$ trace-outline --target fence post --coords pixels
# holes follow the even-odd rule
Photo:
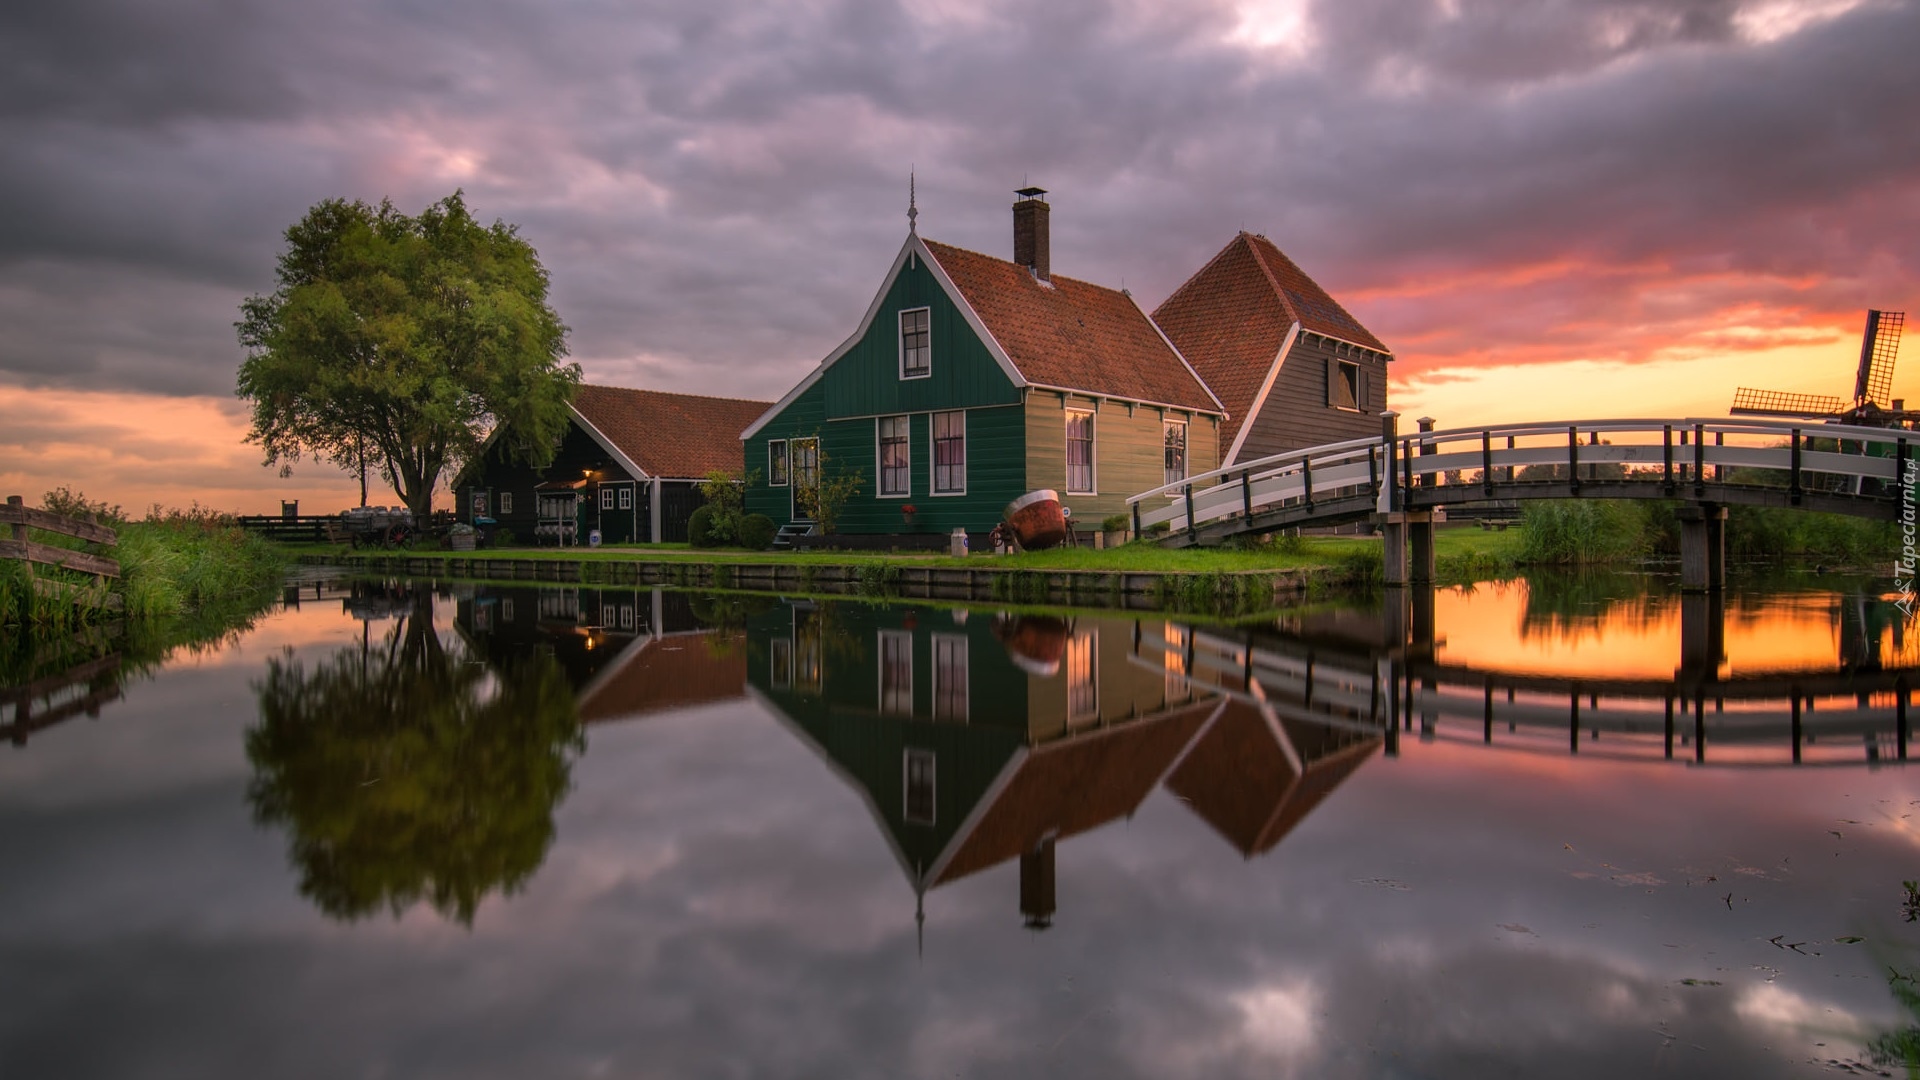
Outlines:
[[[1398,413],[1388,409],[1380,414],[1382,424],[1383,464],[1385,471],[1383,491],[1385,512],[1393,512],[1402,509],[1402,497],[1397,489],[1395,447],[1396,442]]]
[[[1435,419],[1429,416],[1420,418],[1416,421],[1419,431],[1424,435],[1433,431],[1435,424]],[[1420,456],[1424,457],[1432,454],[1435,448],[1432,441],[1423,437],[1420,442],[1419,449]],[[1423,473],[1419,478],[1419,486],[1425,487],[1438,486],[1439,475],[1427,475]]]
[[[1569,426],[1568,431],[1569,438],[1568,451],[1568,467],[1571,493],[1577,496],[1580,490],[1579,467],[1579,443],[1577,426]]]
[[[1253,511],[1250,483],[1250,477],[1251,469],[1243,470],[1241,486],[1243,499],[1243,510],[1245,518],[1250,521]]]
[[[1664,459],[1664,473],[1663,486],[1665,493],[1671,495],[1674,489],[1673,429],[1671,424],[1663,425]]]
[[[1141,538],[1142,534],[1141,530],[1140,511],[1139,502],[1134,502],[1131,507],[1133,523],[1133,535],[1135,539]]]
[[[1802,430],[1794,427],[1791,431],[1790,448],[1790,475],[1789,492],[1790,502],[1796,505],[1800,502],[1802,493],[1801,473],[1802,467]]]
[[[1196,538],[1196,527],[1194,519],[1193,489],[1190,481],[1184,487],[1187,532],[1190,540]]]
[[[1312,491],[1312,475],[1310,458],[1303,457],[1301,462],[1303,478],[1303,495],[1305,508],[1310,514],[1313,510],[1314,506]]]
[[[28,540],[28,529],[24,523],[14,523],[11,528],[11,536],[13,540],[23,543]],[[20,509],[24,508],[23,496],[13,495],[7,497],[7,503],[10,508]]]
[[[1704,497],[1706,492],[1704,440],[1704,426],[1697,423],[1694,427],[1694,474],[1696,496]]]
[[[1493,494],[1493,473],[1490,432],[1482,431],[1482,449],[1483,463],[1482,472],[1483,490],[1488,495]]]

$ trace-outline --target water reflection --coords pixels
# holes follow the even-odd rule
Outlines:
[[[485,894],[518,888],[537,870],[554,838],[553,812],[567,789],[573,759],[584,747],[573,693],[565,673],[550,655],[536,651],[481,664],[444,642],[434,626],[432,593],[423,587],[379,586],[356,590],[345,606],[363,619],[363,641],[311,667],[290,656],[273,658],[256,686],[261,716],[244,741],[254,775],[247,794],[257,822],[285,827],[301,893],[331,917],[356,920],[386,908],[396,915],[423,899],[443,915],[468,924]],[[370,637],[373,619],[392,620],[378,642]]]

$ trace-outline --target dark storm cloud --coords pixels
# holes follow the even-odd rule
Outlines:
[[[1005,254],[1009,189],[1029,180],[1055,190],[1055,268],[1160,299],[1241,227],[1269,233],[1408,357],[1469,355],[1491,337],[1569,355],[1638,355],[1622,323],[1682,335],[1741,302],[1817,312],[1899,302],[1920,276],[1910,249],[1920,153],[1907,113],[1920,94],[1920,14],[1911,3],[1871,3],[1774,39],[1755,2],[1564,2],[1524,6],[1453,0],[1316,4],[1292,40],[1256,47],[1231,40],[1241,17],[1225,0],[1180,7],[1112,0],[982,4],[825,0],[805,4],[467,5],[456,19],[434,6],[370,2],[308,7],[206,1],[200,3],[55,5],[0,15],[0,205],[0,288],[10,317],[0,376],[28,384],[226,394],[239,356],[229,326],[241,297],[267,288],[280,232],[319,198],[391,198],[410,212],[462,185],[479,215],[517,222],[553,272],[554,297],[591,378],[774,398],[852,329],[904,231],[904,174],[919,170],[923,232],[952,243]],[[1500,277],[1533,266],[1524,289]]]

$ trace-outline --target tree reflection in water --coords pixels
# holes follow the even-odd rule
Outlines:
[[[418,591],[383,641],[341,651],[310,671],[292,656],[274,659],[258,689],[261,721],[245,737],[254,774],[248,794],[256,822],[289,827],[291,861],[301,874],[300,891],[330,917],[356,921],[385,907],[396,915],[423,899],[444,916],[469,925],[482,898],[492,891],[513,892],[538,869],[554,837],[553,812],[569,786],[572,762],[585,747],[571,687],[552,656],[536,653],[494,670],[447,651],[433,627],[431,592]]]

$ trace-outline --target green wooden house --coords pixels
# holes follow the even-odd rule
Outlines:
[[[1014,205],[1014,259],[1009,261],[923,239],[912,226],[857,329],[794,388],[743,431],[748,508],[786,524],[809,521],[800,493],[824,477],[857,473],[862,484],[840,512],[836,532],[877,534],[983,533],[999,521],[1005,504],[1033,489],[1053,488],[1083,530],[1126,510],[1126,497],[1217,466],[1224,409],[1186,360],[1127,292],[1050,274],[1049,208],[1040,189],[1027,188]]]
[[[697,486],[715,471],[739,475],[738,444],[732,434],[767,408],[767,402],[582,384],[569,405],[569,423],[548,466],[536,468],[511,456],[499,430],[453,481],[459,520],[505,530],[519,543],[583,544],[597,531],[603,543],[685,542],[690,513],[704,502]]]

